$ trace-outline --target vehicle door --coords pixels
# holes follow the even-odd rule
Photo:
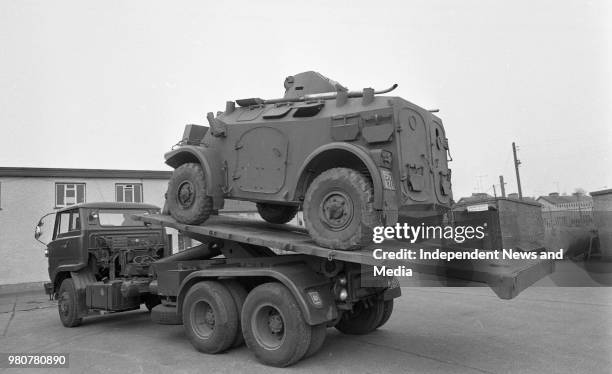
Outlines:
[[[82,249],[81,240],[82,235],[81,230],[81,219],[79,209],[73,209],[57,213],[56,218],[53,240],[48,244],[49,268],[57,271],[59,267],[65,270],[76,270],[87,263],[86,255],[87,251]]]

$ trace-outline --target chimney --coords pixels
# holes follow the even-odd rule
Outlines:
[[[557,192],[552,192],[554,193],[549,193],[549,196],[556,197],[560,196],[559,195],[559,193]]]

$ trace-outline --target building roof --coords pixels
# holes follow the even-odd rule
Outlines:
[[[549,196],[541,196],[537,198],[537,201],[543,200],[555,205],[560,204],[579,202],[583,202],[592,201],[591,197],[587,195],[556,195],[552,196],[548,195]]]
[[[112,178],[135,179],[170,179],[173,171],[151,170],[130,170],[108,169],[85,169],[63,168],[44,168],[22,167],[0,167],[0,177],[45,177],[68,178]]]
[[[115,202],[92,202],[90,203],[85,203],[70,205],[57,211],[60,212],[68,210],[72,210],[76,208],[82,208],[105,209],[161,209],[153,204],[137,203]]]
[[[596,196],[601,195],[612,194],[612,189],[605,189],[603,190],[596,191],[590,192],[591,197],[592,196]]]

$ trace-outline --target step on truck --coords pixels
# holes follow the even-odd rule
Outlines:
[[[77,326],[89,315],[138,309],[143,302],[151,311],[151,320],[163,324],[183,324],[187,336],[196,350],[211,354],[223,352],[245,343],[261,363],[282,368],[315,354],[323,345],[327,328],[333,327],[346,334],[367,334],[383,326],[392,315],[394,299],[402,295],[398,280],[392,276],[371,280],[372,267],[405,265],[418,273],[488,285],[500,298],[510,299],[536,281],[553,271],[553,262],[540,260],[455,262],[410,260],[378,260],[371,254],[375,247],[367,246],[351,251],[326,248],[316,243],[304,228],[285,224],[273,224],[260,220],[213,215],[202,225],[184,224],[150,206],[138,204],[88,203],[58,211],[53,226],[53,236],[47,246],[51,282],[45,287],[48,293],[57,298],[60,320],[67,327]],[[174,254],[169,253],[164,227],[173,228],[202,244]],[[407,243],[389,242],[376,247],[403,248]],[[35,236],[40,237],[42,229],[38,225]],[[428,247],[429,243],[418,243],[419,247]]]

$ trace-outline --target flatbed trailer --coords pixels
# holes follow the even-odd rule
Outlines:
[[[544,260],[499,261],[487,260],[466,261],[382,260],[372,256],[375,249],[394,251],[404,248],[434,249],[440,246],[430,242],[411,243],[391,241],[352,251],[333,250],[319,246],[312,241],[304,229],[293,225],[277,225],[254,219],[217,215],[198,226],[183,224],[166,215],[148,214],[132,216],[138,220],[175,229],[202,244],[159,260],[152,265],[150,292],[159,296],[162,303],[152,309],[152,319],[157,323],[184,324],[187,336],[196,349],[208,353],[221,352],[244,341],[262,363],[275,366],[288,366],[317,352],[325,338],[326,328],[334,326],[342,332],[350,334],[366,334],[382,326],[389,318],[393,310],[393,299],[401,295],[400,283],[394,276],[372,277],[372,269],[377,266],[406,267],[417,273],[443,278],[486,284],[502,299],[510,299],[555,269],[553,262]]]
[[[394,267],[405,266],[417,273],[435,275],[471,282],[487,284],[501,299],[511,299],[540,279],[554,271],[554,262],[550,260],[500,260],[448,261],[436,260],[376,259],[373,254],[373,250],[381,248],[385,251],[395,251],[405,248],[414,248],[427,250],[438,249],[440,244],[427,241],[413,244],[399,241],[387,241],[352,251],[335,250],[319,246],[312,241],[304,228],[292,225],[276,225],[260,220],[222,215],[211,217],[205,224],[197,226],[183,224],[166,215],[149,215],[138,217],[143,220],[158,223],[166,227],[174,228],[190,238],[207,240],[216,238],[257,245],[310,256],[365,265]]]

